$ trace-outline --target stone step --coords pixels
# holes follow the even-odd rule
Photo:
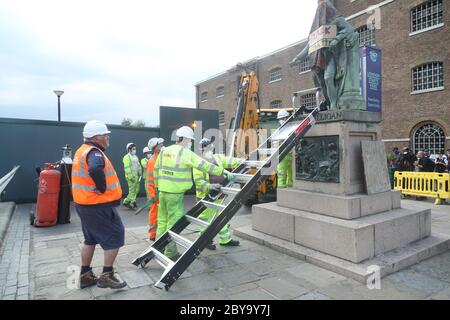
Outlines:
[[[387,211],[400,208],[401,194],[397,191],[390,191],[372,195],[360,194],[349,196],[342,196],[297,190],[298,189],[277,189],[277,203],[279,206],[306,211],[343,219],[354,219]]]
[[[440,254],[447,252],[450,248],[450,236],[438,234],[434,234],[429,237],[425,238],[402,247],[377,256],[360,263],[355,263],[324,253],[290,242],[253,230],[251,226],[244,226],[234,230],[234,235],[252,241],[293,257],[350,278],[365,284],[371,275],[370,270],[373,270],[373,266],[379,267],[381,277],[383,277]]]
[[[383,213],[351,220],[345,220],[304,211],[281,207],[274,203],[259,204],[252,207],[252,217],[253,229],[279,238],[294,243],[356,263],[372,258],[376,255],[386,252],[424,238],[431,234],[431,213],[430,209],[420,210],[397,209]]]

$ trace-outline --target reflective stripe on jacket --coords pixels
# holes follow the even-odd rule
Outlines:
[[[210,189],[210,176],[208,173],[202,172],[194,168],[193,171],[194,182],[196,187],[196,198],[203,198],[209,193]],[[228,157],[224,155],[214,155],[214,158],[218,166],[223,169],[235,169],[243,160],[238,158]]]
[[[184,193],[192,187],[192,168],[195,168],[203,172],[216,175],[223,175],[223,168],[214,165],[203,159],[188,149],[180,145],[174,144],[162,150],[156,160],[154,171],[156,186],[159,191],[170,193]]]
[[[107,203],[120,200],[122,196],[122,191],[118,177],[112,164],[106,155],[99,149],[93,146],[84,143],[76,152],[73,160],[72,173],[72,192],[75,203],[82,205],[93,205]],[[102,155],[105,162],[104,172],[106,179],[106,190],[104,193],[100,193],[96,188],[95,182],[93,180],[90,176],[88,171],[87,156],[92,149],[97,149]]]

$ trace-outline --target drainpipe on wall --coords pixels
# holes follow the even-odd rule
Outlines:
[[[199,109],[199,85],[195,85],[196,95],[196,108]]]

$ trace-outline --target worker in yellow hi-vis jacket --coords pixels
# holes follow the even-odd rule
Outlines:
[[[213,141],[209,139],[205,138],[200,141],[200,150],[204,159],[209,162],[222,168],[234,170],[243,159],[229,157],[219,154],[215,155],[213,152],[214,148]],[[200,200],[206,196],[212,190],[220,190],[221,184],[223,181],[223,177],[193,169],[194,182],[196,187],[196,192],[197,200]],[[239,241],[233,239],[229,228],[229,224],[226,224],[219,233],[219,244],[223,246],[239,246]],[[207,208],[200,214],[199,218],[210,223],[214,218],[218,211],[212,208]],[[212,241],[206,248],[215,251],[216,247]],[[214,202],[219,204],[223,204],[223,199],[219,199]],[[202,227],[201,232],[205,231]]]
[[[229,180],[233,180],[233,174],[230,172],[208,162],[191,151],[192,142],[194,139],[194,131],[189,127],[185,126],[175,131],[178,138],[178,142],[162,150],[156,160],[154,170],[154,174],[156,187],[159,192],[159,200],[157,234],[157,239],[161,236],[177,222],[184,214],[184,193],[192,187],[192,167],[204,172],[208,172],[218,176],[225,175]],[[174,242],[170,242],[166,246],[164,254],[175,262],[180,256]]]
[[[137,209],[136,199],[139,192],[140,180],[142,176],[142,168],[139,159],[136,155],[136,144],[132,143],[128,143],[126,148],[128,153],[123,157],[123,162],[125,175],[128,185],[128,193],[127,197],[123,200],[123,205],[131,209]]]

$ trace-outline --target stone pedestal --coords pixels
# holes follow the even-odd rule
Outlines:
[[[236,234],[268,245],[284,252],[361,281],[367,278],[364,269],[373,264],[379,265],[383,276],[424,259],[449,249],[449,237],[431,236],[431,211],[401,208],[400,193],[390,190],[386,171],[368,170],[370,168],[383,168],[386,157],[381,149],[382,156],[363,157],[361,144],[370,153],[370,144],[365,141],[380,141],[381,137],[379,123],[381,119],[379,114],[355,111],[341,111],[337,113],[322,113],[317,124],[309,131],[306,137],[320,137],[339,136],[339,182],[312,181],[318,177],[312,175],[300,181],[305,175],[294,176],[294,188],[277,190],[277,202],[258,205],[252,207],[252,229],[245,228],[237,229]],[[377,190],[376,193],[368,194],[366,189]],[[296,173],[296,162],[293,160],[293,172]],[[378,184],[375,188],[368,182]],[[379,175],[375,180],[372,175]]]
[[[361,141],[376,141],[381,140],[381,129],[379,124],[381,120],[380,114],[369,112],[345,111],[339,111],[337,112],[326,112],[319,115],[318,123],[309,130],[306,137],[325,137],[336,136],[339,140],[339,183],[320,182],[316,182],[294,179],[294,189],[302,190],[333,195],[349,195],[366,192],[364,173],[363,161],[361,149]],[[296,173],[296,161],[293,161],[293,172]]]

